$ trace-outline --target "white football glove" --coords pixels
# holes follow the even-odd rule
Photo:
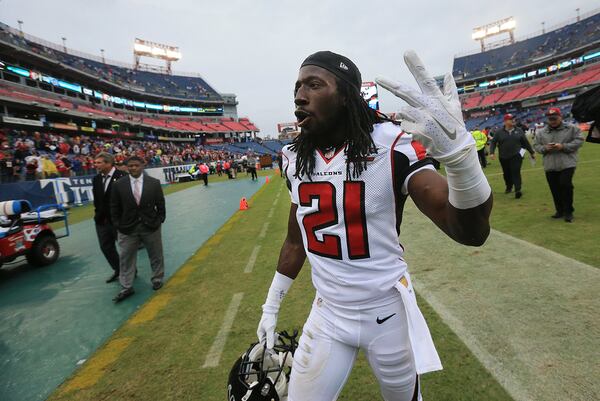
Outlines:
[[[376,78],[376,82],[383,87],[408,103],[398,114],[404,119],[401,126],[403,130],[409,133],[426,147],[428,154],[437,160],[445,164],[451,164],[462,159],[469,148],[475,145],[472,135],[467,131],[462,116],[461,107],[454,79],[451,73],[446,74],[444,78],[443,93],[438,87],[435,81],[426,70],[421,60],[415,52],[411,50],[404,53],[404,60],[409,69],[416,80],[421,92],[403,84],[384,78]]]
[[[277,340],[275,331],[276,327],[279,308],[282,301],[294,280],[276,271],[267,295],[265,303],[262,307],[263,313],[257,329],[257,335],[259,342],[263,343],[266,342],[267,349],[272,349],[276,340]]]
[[[271,313],[263,312],[261,319],[259,323],[257,331],[257,335],[259,342],[264,343],[266,342],[267,349],[272,349],[274,346],[276,333],[275,332],[277,321],[278,313]]]

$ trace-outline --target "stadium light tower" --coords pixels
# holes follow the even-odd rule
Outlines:
[[[100,49],[101,53],[101,56],[103,64],[106,64],[105,60],[105,56],[104,54],[105,50],[104,49]]]
[[[68,39],[65,37],[60,38],[62,39],[63,49],[65,53],[67,53],[66,40]]]
[[[516,21],[512,16],[507,18],[488,24],[474,28],[472,35],[472,39],[480,41],[481,47],[481,51],[484,52],[485,50],[485,39],[494,36],[504,33],[509,33],[509,39],[511,44],[514,44],[514,31],[516,27]]]
[[[140,65],[140,57],[143,56],[165,60],[166,62],[166,70],[168,74],[172,74],[171,65],[171,61],[177,61],[181,59],[181,54],[178,47],[155,43],[137,38],[135,38],[134,47],[134,63],[136,71]]]
[[[576,8],[575,10],[577,15],[577,22],[580,22],[580,8]]]
[[[23,22],[22,20],[18,20],[19,29],[21,36],[23,36],[23,32],[22,28]]]

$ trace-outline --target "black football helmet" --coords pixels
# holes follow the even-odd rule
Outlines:
[[[297,339],[298,333],[296,329],[291,335],[284,331],[278,333],[276,342],[272,350],[267,350],[264,343],[254,343],[238,358],[230,372],[228,387],[228,401],[287,401],[288,384],[292,366],[293,356],[298,344]]]

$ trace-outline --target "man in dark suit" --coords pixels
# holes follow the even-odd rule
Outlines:
[[[108,153],[102,152],[95,156],[94,162],[96,169],[99,173],[93,179],[93,192],[95,213],[94,218],[96,230],[101,250],[113,270],[113,274],[105,281],[109,283],[117,280],[119,276],[119,256],[116,247],[117,235],[117,231],[112,222],[111,217],[110,202],[112,189],[115,182],[126,174],[114,168],[114,157]]]
[[[504,118],[504,127],[494,132],[490,145],[489,152],[491,160],[495,159],[494,150],[498,146],[500,163],[503,171],[503,176],[506,186],[505,193],[507,194],[512,192],[514,185],[515,194],[515,198],[518,199],[522,197],[521,186],[522,182],[521,177],[521,170],[523,157],[521,153],[521,149],[526,149],[530,154],[532,159],[535,159],[535,153],[523,130],[514,125],[514,119],[512,114],[505,114]]]
[[[133,284],[136,268],[136,263],[138,248],[140,244],[144,245],[148,253],[152,270],[152,280],[153,290],[161,289],[164,276],[164,263],[161,233],[161,225],[166,217],[165,200],[160,181],[143,173],[145,163],[140,157],[132,156],[127,161],[129,176],[121,179],[115,183],[111,199],[111,211],[114,224],[118,231],[118,243],[120,250],[120,274],[119,278],[122,289],[113,300],[119,302],[134,294]]]

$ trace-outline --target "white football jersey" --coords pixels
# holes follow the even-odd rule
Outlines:
[[[378,152],[366,157],[367,169],[358,177],[347,181],[344,147],[327,156],[317,149],[315,168],[310,181],[305,175],[299,179],[294,177],[296,169],[296,153],[289,150],[289,145],[283,148],[283,167],[293,203],[298,204],[297,220],[300,227],[307,256],[312,267],[312,281],[318,292],[326,299],[334,303],[353,304],[362,304],[369,300],[380,298],[390,291],[406,271],[407,266],[403,258],[403,250],[398,240],[402,211],[407,195],[407,183],[413,173],[424,168],[433,169],[431,159],[425,158],[425,149],[408,134],[401,131],[400,127],[391,123],[382,123],[374,126],[372,137]]]

